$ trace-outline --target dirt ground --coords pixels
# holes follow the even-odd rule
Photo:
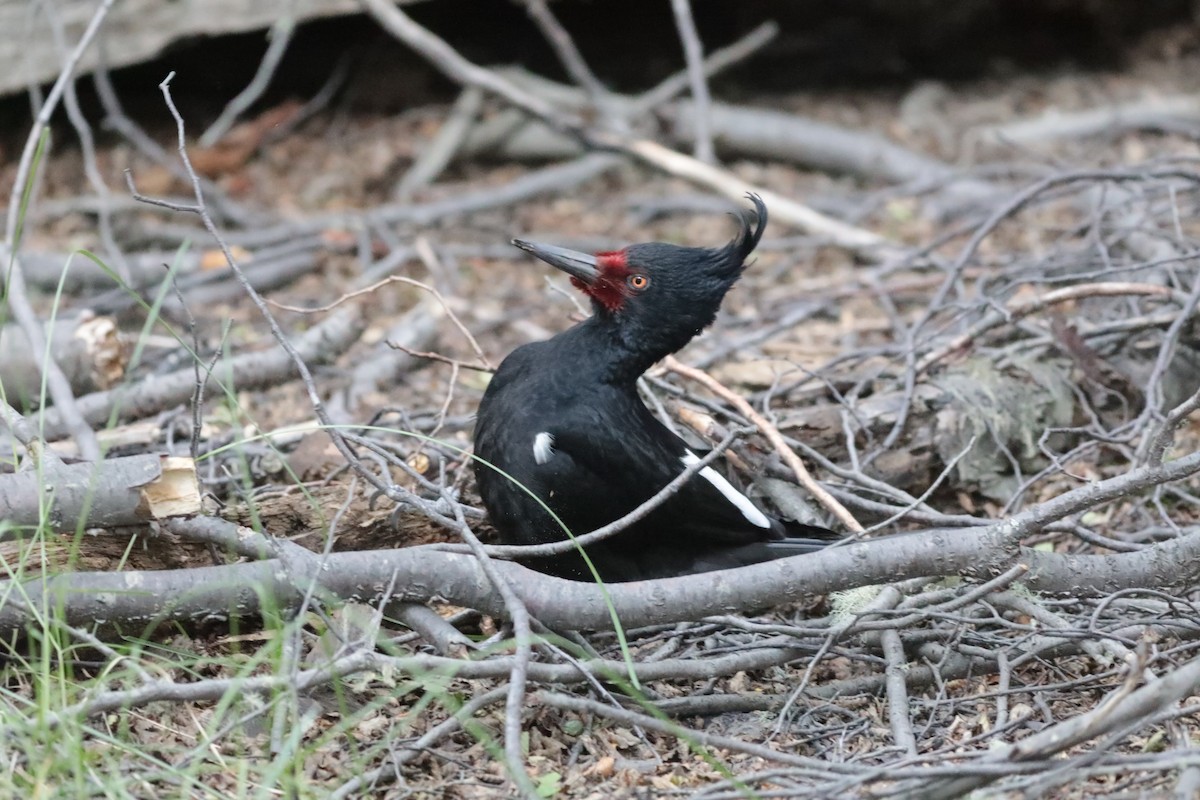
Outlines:
[[[522,718],[525,763],[543,797],[877,796],[904,791],[949,764],[979,765],[995,750],[1087,712],[1147,678],[1130,665],[1162,674],[1195,656],[1194,633],[1183,629],[1195,592],[1152,594],[1170,610],[1140,611],[1064,594],[1029,600],[1014,588],[1003,602],[984,600],[912,625],[905,670],[930,672],[908,695],[916,752],[897,744],[885,677],[893,666],[870,633],[834,637],[837,616],[830,600],[630,632],[633,660],[708,659],[786,645],[797,652],[768,666],[710,678],[654,680],[641,694],[664,712],[633,722],[554,700],[565,688],[531,690]],[[397,113],[350,112],[334,101],[294,127],[295,103],[260,109],[216,147],[191,149],[196,168],[239,208],[266,212],[269,222],[218,215],[223,234],[248,267],[261,252],[253,234],[274,225],[329,220],[289,241],[315,240],[311,268],[266,293],[284,330],[297,337],[332,312],[309,312],[364,288],[364,274],[404,247],[416,249],[387,272],[435,287],[447,311],[411,347],[442,358],[412,356],[381,386],[361,383],[355,367],[377,356],[413,308],[443,308],[412,284],[369,281],[363,334],[344,354],[314,370],[319,394],[346,424],[380,420],[469,450],[473,413],[492,367],[516,346],[558,333],[586,312],[568,283],[506,244],[516,235],[594,251],[649,240],[717,246],[731,234],[727,202],[689,182],[628,163],[577,186],[483,211],[388,226],[389,242],[355,215],[396,202],[395,185],[445,120],[452,98]],[[885,396],[904,383],[903,328],[927,312],[944,273],[919,260],[885,266],[773,222],[753,263],[728,299],[715,326],[678,355],[749,399],[790,436],[826,442],[808,410]],[[985,128],[1015,120],[1198,92],[1200,41],[1195,26],[1181,25],[1144,36],[1118,71],[997,69],[981,79],[721,98],[874,133],[1002,187],[992,209],[1046,175],[1098,169],[1151,170],[1168,161],[1193,169],[1200,150],[1195,123],[1030,143],[989,142]],[[288,780],[296,796],[319,796],[406,754],[369,796],[472,798],[509,792],[502,754],[504,702],[486,705],[463,730],[434,731],[461,704],[504,685],[502,680],[375,671],[345,677],[303,695]],[[205,508],[320,551],[326,539],[313,505],[342,509],[337,551],[456,541],[452,534],[363,490],[322,435],[282,434],[239,451],[234,442],[313,422],[312,404],[298,380],[210,399],[202,411]],[[128,797],[178,789],[166,764],[191,770],[186,796],[266,796],[273,780],[272,734],[248,697],[226,702],[161,702],[92,720],[81,735],[84,750],[130,750]],[[909,493],[942,514],[1002,518],[1130,468],[1125,443],[1083,448],[1055,469],[1040,434],[1012,434],[1019,469],[966,461],[954,472],[934,409],[884,449],[886,430],[862,428],[863,473]],[[1185,701],[1052,756],[1015,757],[986,797],[1167,797],[1196,753],[1194,711]],[[813,206],[907,247],[953,262],[986,214],[946,202],[945,194],[746,157],[723,163],[740,180]],[[983,308],[1035,298],[1092,247],[1088,213],[1067,196],[1008,216],[981,244],[964,281],[939,308],[930,350],[967,329]],[[1063,334],[1113,312],[1078,301],[988,341],[996,369],[1047,384],[1023,359],[1065,365],[1063,383],[1091,401],[1042,427],[1086,430],[1079,408],[1097,408],[1101,427],[1136,417],[1143,372]],[[124,171],[151,197],[187,198],[189,183],[110,130],[98,137],[94,163],[117,203],[111,235],[126,253],[200,252],[198,269],[225,283],[221,254],[193,215],[127,204]],[[109,252],[92,206],[86,156],[65,124],[56,124],[23,243],[27,253]],[[1073,520],[1103,540],[1076,539],[1066,527],[1042,530],[1024,544],[1051,554],[1109,553],[1112,539],[1139,547],[1196,524],[1194,476],[1172,493],[1118,500]],[[268,624],[246,632],[212,624],[178,631],[134,657],[177,680],[272,673],[280,632]],[[203,358],[268,349],[273,339],[257,308],[235,291],[227,299],[186,305]],[[94,569],[186,567],[213,563],[209,547],[141,539],[132,552],[125,537],[53,558]],[[126,379],[132,386],[189,365],[175,341],[129,307],[116,312],[130,358]],[[509,184],[545,164],[458,162],[410,200],[427,204]],[[466,459],[452,449],[392,438],[389,450],[424,476],[442,479],[478,508]],[[720,417],[728,405],[658,367],[646,387],[675,421],[691,412]],[[154,414],[162,436],[111,451],[187,450],[193,413],[184,403]],[[1056,625],[1111,643],[1021,657],[1022,648]],[[10,746],[26,783],[59,797],[71,783],[63,773],[34,777],[34,739]],[[106,291],[92,286],[63,296],[36,289],[34,305],[43,314],[85,309]],[[1179,219],[1122,218],[1113,227],[1142,225],[1188,243],[1198,234],[1186,200]],[[347,612],[309,613],[300,657],[318,650]],[[557,642],[552,652],[621,659],[617,638],[596,632],[584,644]],[[775,476],[790,475],[758,436],[733,448],[741,459]],[[508,652],[494,619],[464,612],[460,628],[498,653]],[[378,635],[395,657],[434,652],[397,624]],[[596,681],[571,689],[600,706],[629,687]],[[2,668],[11,696],[34,697],[18,660]],[[848,491],[854,481],[801,453],[817,478]],[[946,597],[966,590],[954,582],[929,581],[903,590]],[[1194,419],[1182,422],[1175,453],[1193,453],[1200,431]],[[173,150],[172,130],[159,119],[138,118],[162,148]],[[1165,621],[1153,640],[1128,633],[1140,613]],[[1111,399],[1087,395],[1092,366],[1107,377]],[[859,470],[843,442],[825,454],[838,468]],[[964,660],[1001,651],[999,669],[978,672]],[[646,719],[670,717],[695,735],[646,728]],[[0,169],[0,197],[10,194],[17,166],[11,157]],[[74,667],[80,683],[103,680],[103,670],[81,662]],[[1176,291],[1192,292],[1195,265],[1184,260]],[[922,528],[920,515],[891,521],[889,531]],[[417,490],[420,484],[392,465],[387,474]],[[889,514],[852,506],[868,525]],[[1138,280],[1134,267],[1108,280]],[[1004,349],[1026,335],[1030,350]],[[187,119],[189,133],[210,121]],[[169,320],[186,331],[187,313]]]

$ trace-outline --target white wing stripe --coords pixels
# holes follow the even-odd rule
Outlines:
[[[553,443],[554,445],[554,439],[553,435],[547,432],[540,432],[535,437],[533,443],[533,453],[535,461],[538,465],[543,465],[548,462],[554,454]]]
[[[707,480],[727,499],[734,505],[751,524],[763,528],[771,528],[770,521],[750,500],[737,490],[722,476],[711,467],[705,467],[699,471],[699,475]],[[685,467],[698,463],[701,459],[688,449],[681,459]]]

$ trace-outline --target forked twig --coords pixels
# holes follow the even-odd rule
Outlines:
[[[801,460],[787,444],[778,429],[754,409],[748,401],[728,388],[704,371],[685,365],[672,356],[668,356],[664,361],[666,368],[684,377],[696,381],[731,404],[766,436],[783,460],[793,471],[799,483],[807,489],[824,507],[832,513],[851,531],[862,532],[863,527],[846,508],[813,479]]]
[[[346,302],[359,296],[372,293],[385,285],[398,282],[413,286],[429,293],[439,302],[451,320],[468,341],[485,371],[494,370],[475,338],[454,312],[443,296],[436,288],[416,279],[392,275],[363,288],[345,293],[332,302],[322,306],[312,307],[301,307],[288,305],[269,299],[265,299],[266,303],[279,309],[296,313],[320,313],[329,311]],[[410,351],[405,347],[397,348],[414,355],[433,358],[432,355]],[[454,362],[444,358],[449,364]],[[475,369],[479,367],[469,367]]]

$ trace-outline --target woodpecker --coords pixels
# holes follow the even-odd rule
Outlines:
[[[740,231],[726,246],[710,249],[651,242],[593,255],[541,243],[513,239],[512,244],[568,274],[573,285],[591,299],[593,316],[548,340],[522,345],[501,362],[479,405],[475,435],[475,473],[480,494],[492,522],[505,544],[543,544],[566,539],[563,527],[580,536],[620,518],[650,498],[701,456],[655,418],[639,398],[636,381],[652,364],[680,349],[713,321],[725,295],[740,276],[767,223],[767,209],[758,195],[747,195],[755,210],[736,213]],[[814,551],[841,537],[823,528],[782,521],[767,515],[711,466],[704,468],[646,518],[585,549],[600,578],[606,582],[652,579],[734,567]],[[565,555],[521,560],[538,571],[578,580],[595,579],[577,551]]]

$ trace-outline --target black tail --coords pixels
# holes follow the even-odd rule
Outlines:
[[[771,558],[781,558],[813,552],[845,538],[840,534],[825,528],[808,525],[792,521],[781,521],[784,535],[780,538],[766,543]]]
[[[783,526],[785,538],[790,539],[814,539],[829,543],[842,540],[844,535],[822,527],[809,525],[789,520],[780,520]]]

